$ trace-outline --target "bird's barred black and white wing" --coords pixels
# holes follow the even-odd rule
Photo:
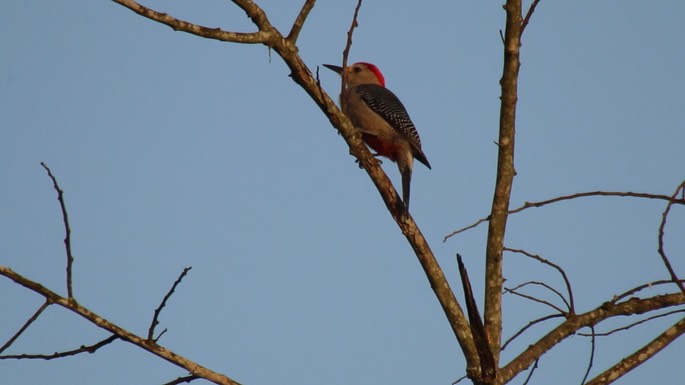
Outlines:
[[[373,84],[364,84],[357,87],[359,93],[362,101],[372,110],[392,126],[391,127],[401,133],[408,138],[415,150],[414,157],[429,168],[431,168],[430,164],[427,159],[421,148],[421,140],[417,131],[405,108],[397,96],[385,87]]]

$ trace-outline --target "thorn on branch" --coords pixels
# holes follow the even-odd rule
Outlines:
[[[166,329],[159,334],[158,338],[154,338],[154,334],[155,328],[159,323],[158,319],[161,312],[164,307],[169,299],[175,291],[176,287],[180,284],[183,279],[192,268],[193,267],[186,267],[174,283],[169,291],[164,297],[159,306],[154,312],[153,318],[150,327],[149,327],[147,339],[156,343],[161,336],[166,332]]]
[[[70,235],[71,231],[63,195],[63,191],[59,186],[57,181],[50,169],[44,162],[40,162],[41,166],[46,170],[53,183],[53,186],[58,195],[58,199],[62,213],[62,217],[65,230],[65,236],[64,241],[67,259],[66,272],[66,281],[68,297],[69,300],[73,300],[72,279],[72,266],[74,258],[73,258]]]

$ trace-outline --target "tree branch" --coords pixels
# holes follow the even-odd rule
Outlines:
[[[515,209],[508,211],[508,214],[514,214],[530,208],[536,208],[563,201],[594,196],[609,196],[630,197],[662,200],[677,204],[685,205],[685,199],[665,195],[644,193],[626,192],[615,192],[594,191],[590,192],[584,192],[562,196],[538,202],[526,202],[521,206]],[[447,235],[443,238],[443,242],[452,237],[458,234],[476,227],[482,223],[490,220],[490,216],[480,219],[468,226],[459,229]]]
[[[304,23],[315,4],[316,0],[306,0],[296,19],[293,24],[292,28],[287,37],[288,40],[295,44],[303,27]]]
[[[239,383],[222,374],[215,372],[196,363],[161,346],[154,342],[130,332],[107,320],[72,300],[65,298],[37,283],[24,277],[5,266],[0,266],[0,275],[7,277],[16,283],[42,296],[47,300],[75,313],[100,328],[104,329],[120,338],[149,352],[169,362],[186,370],[190,373],[197,376],[220,385],[240,385]]]
[[[502,260],[503,244],[509,208],[509,204],[515,171],[514,163],[515,131],[518,74],[520,66],[519,57],[521,29],[521,0],[507,0],[504,8],[506,12],[506,19],[503,74],[500,81],[501,89],[501,98],[499,128],[497,176],[490,217],[487,240],[486,252],[485,291],[485,325],[486,333],[490,339],[490,347],[498,367],[502,327],[501,306],[503,280],[502,271]]]
[[[641,364],[648,360],[684,333],[685,333],[685,317],[658,336],[652,341],[625,358],[590,381],[585,385],[605,385],[613,382]]]
[[[0,356],[0,360],[3,359],[38,359],[49,360],[67,357],[76,355],[87,352],[91,354],[96,352],[97,350],[119,338],[117,335],[113,335],[95,344],[88,346],[83,345],[79,348],[68,351],[62,352],[57,352],[53,354],[48,355],[40,354],[30,354],[12,355]]]
[[[121,5],[146,18],[168,26],[176,31],[180,31],[207,38],[216,40],[247,44],[264,44],[273,37],[272,28],[249,33],[233,32],[224,31],[219,28],[213,28],[202,26],[178,19],[165,13],[155,11],[140,4],[132,0],[111,0]]]
[[[564,280],[569,298],[568,303],[566,300],[558,291],[551,289],[558,294],[567,305],[571,314],[575,312],[574,300],[572,288],[569,280],[564,270],[559,266],[537,255],[532,254],[524,250],[520,249],[515,249],[504,247],[503,251],[504,250],[509,252],[522,254],[532,259],[536,260],[553,268],[559,272]]]
[[[658,252],[661,257],[663,262],[669,273],[672,281],[677,285],[683,294],[685,294],[685,286],[675,272],[664,250],[664,242],[665,228],[670,210],[674,202],[669,201],[662,215],[662,220],[660,224],[658,235]],[[682,190],[685,195],[685,181],[683,181],[676,189],[674,193],[671,197],[673,200]]]
[[[46,300],[41,306],[11,338],[0,348],[0,354],[10,347],[14,342],[42,313],[51,303],[49,300]]]
[[[171,288],[168,292],[164,297],[157,309],[155,309],[152,321],[148,331],[148,340],[154,340],[156,343],[161,335],[161,333],[155,340],[154,335],[155,328],[158,324],[158,318],[163,308],[165,307],[166,303],[174,292],[176,288],[181,282],[185,276],[193,267],[186,267],[177,279],[173,284]]]
[[[571,316],[536,342],[530,345],[520,354],[500,370],[500,379],[501,383],[506,383],[533,363],[554,346],[573,334],[581,328],[595,325],[615,316],[625,316],[637,314],[643,314],[648,312],[673,306],[685,304],[685,295],[679,292],[670,294],[660,295],[644,299],[638,298],[632,298],[624,302],[618,303],[606,302],[592,311],[581,314]]]
[[[41,162],[41,166],[46,170],[53,183],[54,188],[58,195],[58,200],[60,205],[65,231],[65,236],[64,241],[67,259],[66,270],[66,282],[68,298],[73,301],[72,278],[72,267],[74,259],[72,252],[71,241],[70,237],[71,231],[63,195],[63,191],[59,186],[57,181],[51,171],[45,163]]]

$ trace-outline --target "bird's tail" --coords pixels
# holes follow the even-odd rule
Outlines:
[[[400,170],[401,174],[402,182],[402,197],[405,209],[408,211],[409,207],[410,195],[410,189],[412,173],[412,167],[405,167]]]

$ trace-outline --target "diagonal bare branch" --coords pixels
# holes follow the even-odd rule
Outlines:
[[[291,29],[287,37],[293,44],[295,44],[304,25],[304,23],[315,4],[316,0],[306,0],[303,6],[295,20]]]
[[[41,161],[41,166],[46,170],[53,183],[53,186],[57,193],[62,215],[65,231],[65,237],[64,241],[67,259],[66,270],[66,282],[68,298],[73,301],[72,278],[72,267],[74,259],[72,252],[71,241],[71,230],[63,194],[63,190],[59,187],[58,183],[51,171],[45,163]]]
[[[51,304],[49,300],[46,300],[41,306],[11,338],[0,348],[0,354],[10,347],[14,342],[42,313],[47,307]]]
[[[662,333],[650,342],[630,355],[626,357],[616,364],[585,384],[586,385],[604,385],[612,383],[630,371],[648,360],[684,333],[685,333],[685,317]]]
[[[524,19],[522,23],[521,29],[521,33],[522,35],[525,30],[525,29],[529,23],[530,20],[540,0],[534,0],[531,4]]]
[[[197,376],[220,385],[240,385],[239,383],[224,375],[213,371],[169,350],[154,342],[130,332],[102,317],[74,301],[59,295],[40,284],[25,277],[15,272],[7,266],[0,266],[0,275],[5,276],[19,285],[24,287],[42,296],[47,300],[64,308],[80,316],[98,327],[108,331],[119,338],[147,351],[173,364],[186,370],[190,373]]]
[[[150,326],[148,330],[148,340],[154,340],[156,343],[160,336],[165,332],[163,332],[156,338],[154,338],[154,334],[155,328],[159,323],[158,318],[162,310],[166,306],[166,302],[168,301],[175,291],[176,287],[180,284],[182,280],[193,267],[186,267],[174,283],[168,292],[164,297],[159,306],[154,312],[153,318]]]
[[[579,329],[600,323],[612,317],[642,314],[669,307],[685,304],[685,295],[679,292],[670,294],[659,295],[644,299],[640,298],[632,298],[626,301],[619,303],[606,302],[598,307],[586,313],[569,316],[566,320],[537,341],[529,346],[515,358],[501,369],[499,378],[504,384],[532,364],[551,348],[575,333]]]

